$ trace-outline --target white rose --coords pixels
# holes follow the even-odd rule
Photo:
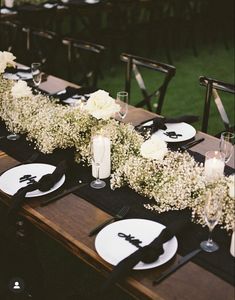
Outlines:
[[[112,115],[120,110],[120,105],[116,104],[114,99],[110,97],[108,93],[102,90],[95,91],[97,92],[92,93],[90,97],[87,102],[86,109],[92,116],[98,119],[102,119],[106,120],[110,118]]]
[[[3,73],[4,72],[6,67],[8,66],[12,66],[15,67],[16,62],[15,64],[14,60],[16,57],[10,52],[4,51],[0,51],[0,73]]]
[[[228,185],[229,191],[229,195],[230,197],[235,199],[235,174],[231,175],[229,177]]]
[[[32,95],[31,88],[27,86],[27,83],[25,81],[21,80],[19,80],[19,81],[15,83],[11,90],[12,96],[15,98],[27,97],[31,97]]]
[[[167,152],[168,151],[166,142],[160,139],[156,136],[152,136],[151,138],[144,142],[141,146],[140,150],[141,154],[143,157],[157,160],[162,161]]]
[[[4,73],[6,66],[5,62],[1,60],[1,55],[0,58],[0,74]]]

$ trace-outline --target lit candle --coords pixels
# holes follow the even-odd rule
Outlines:
[[[111,143],[109,138],[107,137],[101,136],[103,137],[98,137],[103,139],[105,149],[104,151],[104,155],[102,161],[100,165],[99,175],[100,179],[108,178],[110,176],[111,172]],[[96,178],[97,173],[97,169],[93,161],[92,163],[92,176]],[[95,146],[96,150],[99,151],[99,142],[97,142],[97,143]]]
[[[234,228],[231,239],[230,252],[233,257],[235,257],[235,228]]]
[[[205,165],[204,167],[205,171],[205,175],[207,179],[209,181],[217,179],[222,176],[223,176],[225,163],[225,159],[224,154],[219,152],[220,151],[208,151],[205,156],[206,157],[205,161]]]

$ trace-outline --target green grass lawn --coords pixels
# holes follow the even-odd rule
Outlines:
[[[174,66],[176,67],[176,75],[169,84],[163,108],[162,114],[166,116],[175,116],[185,114],[195,114],[202,117],[205,93],[205,88],[199,85],[199,76],[204,75],[227,82],[234,83],[234,48],[232,44],[228,50],[225,49],[224,45],[220,44],[213,47],[207,46],[200,46],[198,58],[193,55],[189,48],[184,51],[173,51]],[[124,89],[125,73],[125,64],[120,62],[115,69],[105,70],[104,77],[99,83],[100,87],[110,92],[114,98],[117,91]],[[213,103],[211,112],[208,133],[215,134],[223,129],[223,125]],[[156,87],[158,82],[161,82],[160,74],[151,71],[144,73],[146,87],[153,91]],[[234,95],[223,94],[220,95],[224,102],[227,112],[232,123],[234,123]],[[131,99],[131,104],[135,104],[142,98],[139,92],[134,80],[133,81]],[[166,63],[166,59],[161,53],[158,58],[156,53],[152,58]],[[201,129],[201,118],[199,123],[195,125],[197,129]]]

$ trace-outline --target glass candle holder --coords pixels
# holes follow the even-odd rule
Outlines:
[[[205,155],[205,163],[204,167],[205,175],[208,181],[212,181],[218,179],[218,178],[223,176],[224,172],[225,160],[225,154],[218,151],[207,151]]]

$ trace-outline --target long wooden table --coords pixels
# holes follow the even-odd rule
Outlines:
[[[111,216],[83,199],[73,194],[69,195],[45,207],[40,207],[38,198],[28,203],[24,204],[20,213],[35,226],[60,243],[70,252],[105,276],[109,274],[113,267],[99,257],[94,246],[95,237],[89,237],[88,234],[95,226],[106,219]],[[176,255],[174,259],[164,266],[155,269],[142,271],[133,271],[123,284],[119,285],[121,289],[132,295],[134,299],[144,299],[167,300],[177,299],[192,300],[206,300],[210,299],[217,300],[230,300],[234,299],[234,287],[203,268],[191,262],[190,262],[166,279],[156,287],[152,286],[152,281],[163,271],[176,262],[180,256]],[[206,140],[191,149],[204,154],[208,150],[218,148],[218,139],[198,131],[197,136],[199,137],[203,136]],[[69,83],[53,76],[49,76],[46,81],[39,87],[50,92],[55,92],[61,90],[66,87]],[[126,121],[135,124],[147,119],[151,118],[153,114],[142,109],[130,107]],[[3,152],[0,152],[0,172],[9,169],[19,162]],[[0,200],[7,205],[9,204],[9,197],[0,194]],[[230,164],[234,167],[233,163],[234,159],[232,159]]]

